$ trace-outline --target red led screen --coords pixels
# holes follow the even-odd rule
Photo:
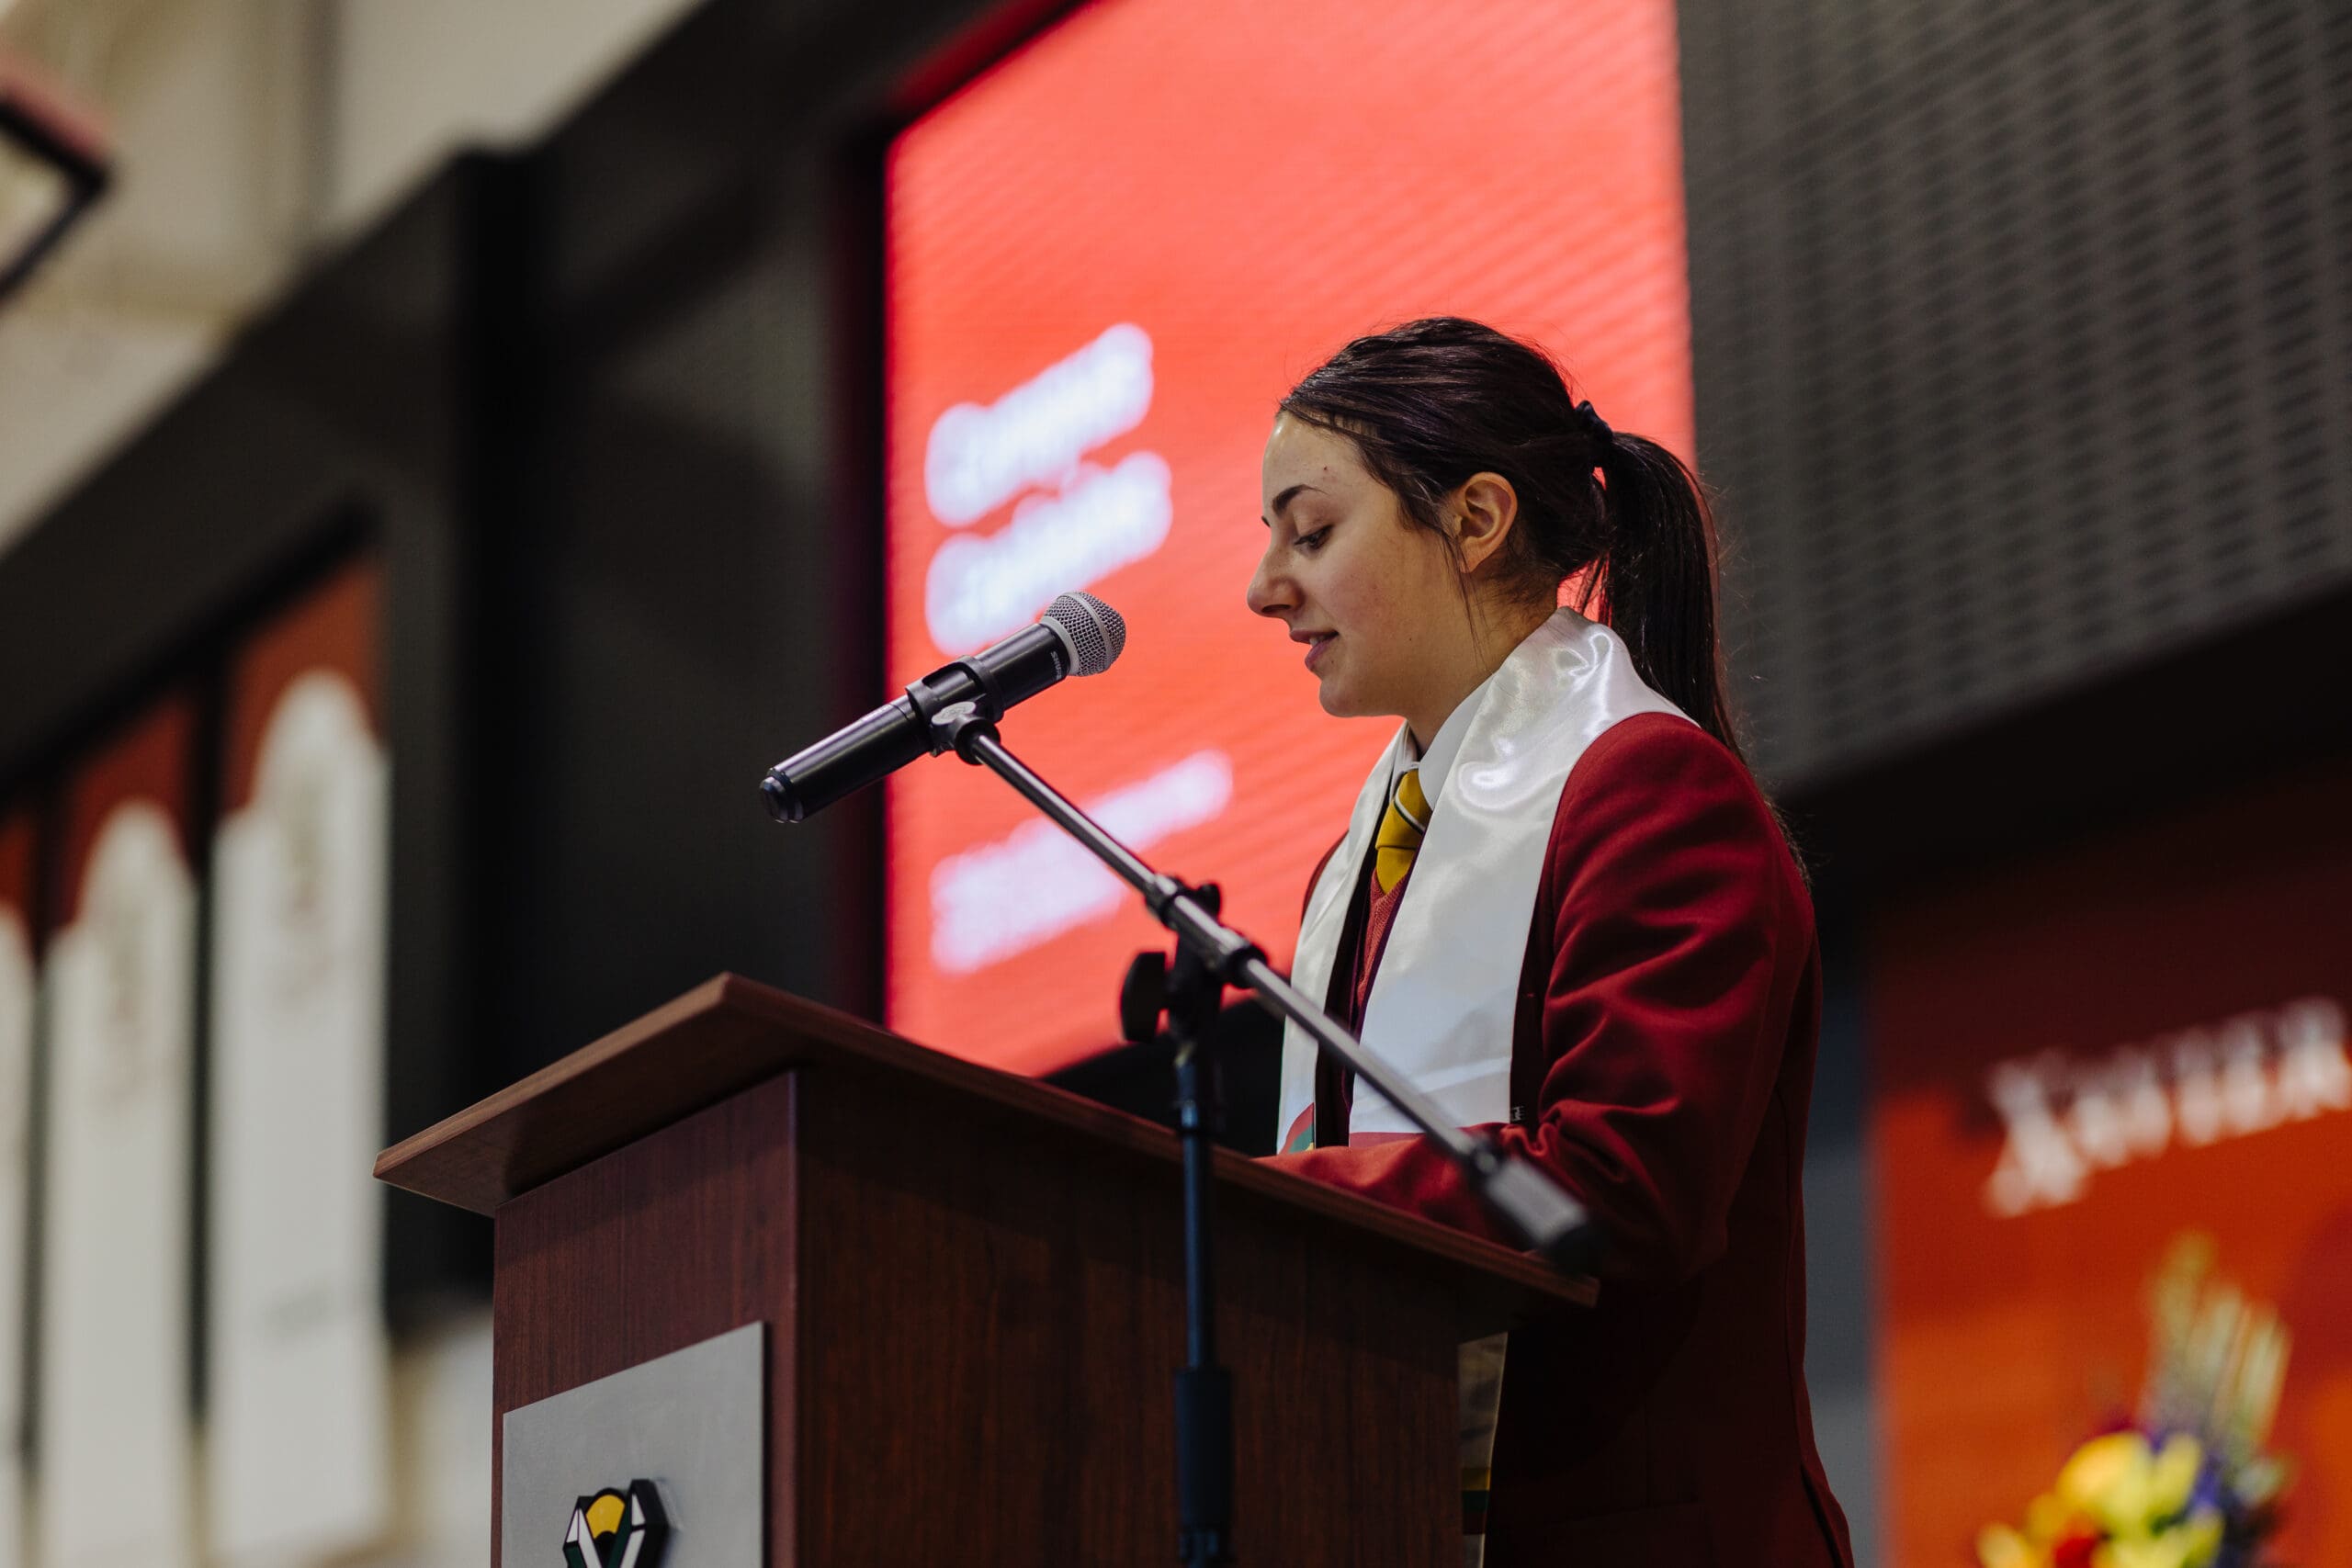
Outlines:
[[[893,148],[888,172],[888,663],[893,688],[1031,623],[1058,592],[1086,589],[1126,617],[1127,652],[1107,675],[1067,682],[1014,712],[1006,743],[1156,864],[1225,886],[1227,917],[1287,965],[1306,880],[1394,722],[1327,718],[1285,629],[1246,610],[1242,592],[1261,547],[1258,463],[1275,402],[1292,382],[1351,336],[1422,314],[1470,314],[1552,348],[1610,422],[1690,452],[1691,416],[1673,10],[1669,0],[1464,4],[1463,0],[1116,0],[1076,13],[910,128]],[[945,758],[906,769],[889,784],[889,1022],[914,1038],[1020,1070],[1040,1072],[1116,1041],[1115,992],[1129,954],[1163,938],[1134,898],[993,777]]]

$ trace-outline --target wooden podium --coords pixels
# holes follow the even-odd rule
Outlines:
[[[495,1218],[494,1417],[752,1322],[766,1322],[765,1562],[775,1564],[1155,1564],[1174,1561],[1173,1374],[1183,1358],[1179,1148],[1170,1132],[1043,1086],[921,1047],[851,1016],[725,975],[379,1156],[376,1174],[391,1184]],[[1590,1292],[1529,1258],[1220,1151],[1216,1221],[1219,1354],[1235,1381],[1235,1541],[1245,1563],[1438,1564],[1459,1561],[1456,1343],[1590,1301]]]

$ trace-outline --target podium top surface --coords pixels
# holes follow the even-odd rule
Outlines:
[[[922,1080],[1044,1133],[1073,1137],[1128,1157],[1178,1164],[1180,1147],[1173,1132],[1041,1083],[925,1048],[855,1017],[730,974],[722,975],[379,1156],[374,1174],[390,1185],[480,1213],[768,1078],[796,1069],[822,1068]],[[1216,1162],[1220,1201],[1271,1202],[1484,1278],[1526,1309],[1550,1304],[1589,1304],[1594,1284],[1563,1277],[1537,1259],[1220,1149]]]

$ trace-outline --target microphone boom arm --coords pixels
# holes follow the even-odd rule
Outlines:
[[[989,768],[1140,893],[1150,912],[1223,983],[1249,992],[1268,1011],[1299,1024],[1325,1048],[1387,1100],[1463,1169],[1484,1201],[1526,1246],[1566,1273],[1590,1272],[1600,1240],[1581,1203],[1528,1161],[1510,1157],[1491,1136],[1476,1136],[1453,1123],[1442,1109],[1343,1028],[1268,963],[1261,950],[1219,919],[1181,879],[1155,871],[1011,753],[1000,741],[993,719],[972,702],[959,702],[929,715],[934,756],[951,749],[968,764]]]

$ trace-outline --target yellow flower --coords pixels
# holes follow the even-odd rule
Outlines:
[[[2100,1545],[2093,1553],[2093,1568],[2204,1568],[2215,1559],[2222,1542],[2222,1519],[2217,1511],[2205,1507],[2177,1527],[2149,1538],[2112,1540]]]
[[[2148,1506],[2152,1517],[2167,1518],[2178,1515],[2187,1507],[2204,1458],[2199,1439],[2186,1433],[2176,1433],[2167,1438],[2155,1458],[2149,1482]]]
[[[2049,1568],[2049,1557],[2008,1526],[1998,1524],[1986,1527],[1980,1534],[1976,1545],[1981,1568]]]
[[[2182,1561],[2187,1568],[2204,1568],[2217,1558],[2223,1540],[2223,1519],[2221,1511],[2209,1506],[2196,1510],[2187,1520],[2169,1534],[2184,1539],[2186,1549]]]
[[[2061,1502],[2108,1525],[2122,1510],[2117,1506],[2137,1488],[2133,1483],[2149,1469],[2152,1460],[2145,1439],[2136,1432],[2124,1431],[2103,1436],[2082,1445],[2063,1467],[2055,1489]]]
[[[2106,1435],[2083,1445],[2063,1469],[2055,1490],[2062,1502],[2089,1517],[2111,1536],[2146,1538],[2156,1521],[2177,1514],[2186,1506],[2203,1459],[2200,1444],[2187,1433],[2168,1437],[2161,1451],[2153,1450],[2142,1434],[2128,1431]]]
[[[2029,1506],[2026,1517],[2026,1532],[2032,1540],[2043,1543],[2052,1542],[2067,1532],[2069,1527],[2079,1516],[2079,1511],[2053,1493],[2045,1493],[2037,1496]]]

